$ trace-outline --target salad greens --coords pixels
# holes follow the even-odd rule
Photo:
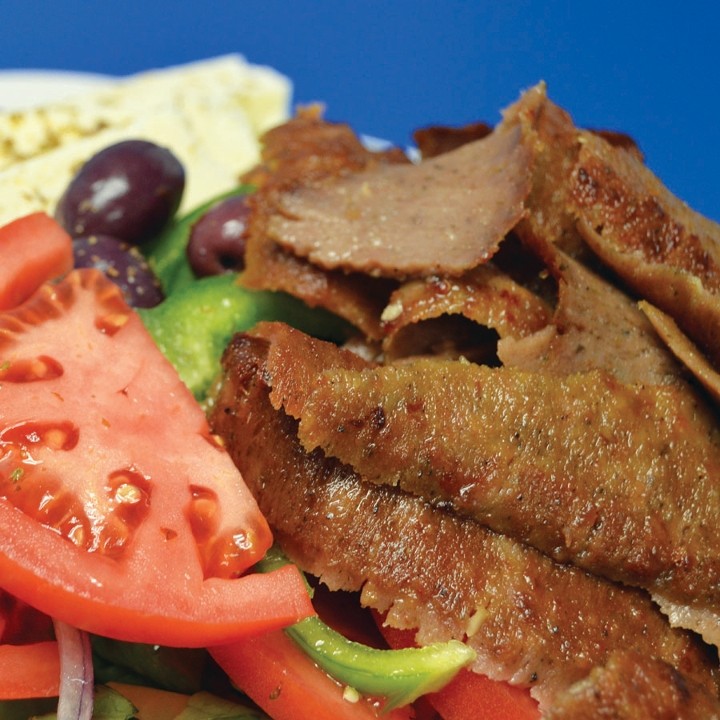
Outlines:
[[[349,326],[339,318],[324,310],[310,308],[303,302],[289,295],[277,292],[249,290],[239,286],[237,274],[228,273],[199,279],[176,290],[156,307],[136,310],[157,344],[198,400],[204,398],[220,368],[220,359],[223,351],[234,333],[248,329],[261,320],[280,320],[323,339],[339,341],[349,336]]]
[[[202,688],[203,676],[208,660],[206,651],[202,649],[183,649],[137,643],[123,642],[94,635],[91,640],[94,659],[104,661],[106,667],[100,671],[96,668],[96,678],[103,683],[112,680],[122,681],[123,677],[128,678],[123,673],[131,673],[156,687],[175,692],[189,694],[197,692]]]

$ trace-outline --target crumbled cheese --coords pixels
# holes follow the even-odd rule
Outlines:
[[[134,138],[150,140],[172,149],[186,168],[187,185],[181,208],[182,212],[237,184],[238,177],[256,163],[259,157],[258,134],[288,118],[291,87],[287,78],[269,68],[250,65],[237,54],[177,67],[147,72],[103,86],[75,99],[21,111],[0,112],[0,225],[25,213],[41,210],[52,213],[59,197],[80,165],[101,148],[124,139]]]

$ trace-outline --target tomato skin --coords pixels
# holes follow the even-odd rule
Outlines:
[[[73,266],[72,240],[66,231],[45,213],[37,212],[18,219],[0,228],[0,310],[10,309],[19,305],[32,295],[44,282],[60,277],[71,270]]]
[[[21,307],[0,315],[0,531],[0,587],[51,616],[84,630],[123,640],[186,647],[202,647],[289,624],[314,613],[300,573],[293,566],[266,575],[244,574],[264,553],[272,540],[268,526],[227,453],[212,440],[203,411],[157,348],[135,312],[127,306],[118,288],[96,270],[73,271],[59,285],[45,285]],[[133,494],[145,499],[134,516],[110,484],[119,468],[130,477]],[[47,508],[57,500],[62,514],[57,525]],[[33,505],[38,485],[52,491],[40,496],[43,505]]]
[[[26,699],[57,696],[59,692],[60,662],[57,641],[47,641],[23,645],[0,645],[0,700]]]
[[[271,628],[284,627],[314,613],[303,579],[292,565],[266,574],[253,573],[233,581],[208,581],[205,588],[197,587],[195,595],[176,587],[171,569],[155,583],[134,587],[128,579],[134,574],[108,564],[104,567],[97,565],[87,574],[80,570],[68,573],[65,568],[93,567],[74,547],[51,542],[55,567],[49,567],[43,548],[24,540],[28,532],[38,532],[14,509],[0,503],[0,526],[10,531],[19,530],[20,542],[6,541],[4,533],[0,545],[0,585],[46,614],[86,631],[120,640],[165,645],[171,647],[200,647],[263,632]],[[182,574],[184,562],[172,564]],[[33,562],[38,563],[35,570],[30,569]]]
[[[210,648],[210,654],[230,678],[232,682],[275,720],[376,720],[381,717],[390,720],[410,720],[413,716],[410,708],[400,708],[384,714],[379,706],[366,700],[351,702],[343,698],[343,688],[312,662],[283,631],[279,630],[248,638],[233,644]]]

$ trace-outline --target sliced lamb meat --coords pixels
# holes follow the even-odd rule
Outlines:
[[[382,278],[374,278],[357,273],[326,272],[284,250],[267,238],[248,241],[246,256],[247,265],[241,279],[243,285],[249,289],[281,291],[299,298],[312,307],[322,307],[345,319],[371,340],[380,340],[383,336],[381,315],[398,283]]]
[[[586,676],[595,665],[604,664],[614,649],[632,649],[644,656],[661,658],[710,692],[714,691],[713,664],[691,635],[672,629],[643,593],[598,579],[570,566],[560,565],[534,550],[394,488],[364,483],[352,469],[318,451],[306,453],[297,439],[297,422],[269,402],[270,385],[279,398],[293,396],[274,384],[297,387],[304,373],[288,363],[273,369],[267,365],[269,346],[285,342],[286,348],[275,353],[280,358],[291,346],[297,332],[276,327],[259,331],[273,339],[242,335],[234,339],[224,357],[225,376],[210,417],[215,431],[220,434],[273,529],[277,541],[292,560],[333,589],[361,590],[363,603],[388,614],[388,622],[397,627],[418,628],[418,641],[423,644],[452,638],[463,639],[477,651],[476,671],[531,688],[542,705],[550,706],[556,694]],[[318,347],[310,364],[343,365],[357,362],[326,343]],[[292,379],[278,378],[287,372]]]
[[[420,360],[366,370],[326,370],[307,389],[308,397],[300,412],[300,439],[308,450],[316,447],[348,464],[368,480],[398,486],[417,495],[441,503],[542,550],[559,561],[570,562],[603,576],[647,589],[664,599],[710,613],[715,622],[699,628],[708,641],[720,645],[720,499],[716,493],[720,467],[720,439],[714,414],[674,385],[625,385],[605,372],[593,371],[565,377],[431,359]]]
[[[579,227],[586,242],[636,293],[673,317],[681,329],[700,346],[716,367],[720,367],[720,225],[694,212],[667,190],[645,165],[632,154],[611,145],[591,133],[581,133],[580,152],[572,176],[572,206],[579,218]]]
[[[663,341],[673,353],[690,371],[714,399],[716,403],[720,404],[720,374],[699,351],[697,347],[679,328],[673,319],[668,315],[646,301],[640,301],[639,306]]]
[[[380,316],[396,283],[355,273],[325,272],[278,246],[270,237],[267,230],[269,219],[275,214],[278,197],[289,189],[385,163],[408,163],[407,158],[397,150],[375,153],[368,151],[346,124],[324,122],[318,108],[308,108],[290,121],[269,131],[263,138],[262,163],[244,177],[244,181],[257,186],[258,190],[250,197],[251,213],[248,225],[243,285],[250,288],[284,291],[302,299],[311,306],[321,306],[341,316],[357,327],[369,338],[378,339],[382,336]]]
[[[485,338],[477,326],[494,329],[500,338],[518,338],[527,336],[548,325],[552,311],[545,301],[490,264],[477,267],[457,278],[433,276],[404,283],[392,295],[382,316],[385,339],[383,343],[386,358],[390,360],[411,355],[425,354],[442,355],[437,349],[438,342],[453,346],[453,352],[444,354],[452,357],[463,356],[469,358],[477,355],[477,351],[469,341],[463,346],[459,341],[458,318],[465,318],[469,329],[475,328],[474,338]],[[490,359],[496,355],[495,340],[489,350]]]
[[[594,669],[587,678],[575,684],[557,698],[553,706],[545,716],[549,720],[597,720],[601,718],[612,720],[720,720],[720,701],[715,693],[711,693],[684,677],[674,668],[663,661],[634,652],[617,651],[612,653],[606,665]]]
[[[538,97],[534,126],[537,136],[536,158],[533,170],[532,189],[527,201],[528,213],[515,230],[531,248],[538,242],[542,245],[554,244],[569,255],[586,260],[589,254],[576,228],[576,220],[570,209],[570,194],[569,181],[579,150],[578,131],[568,113],[549,100],[543,87],[536,89]]]
[[[265,190],[289,189],[294,186],[358,171],[377,163],[407,163],[408,159],[403,152],[394,147],[382,152],[373,152],[367,149],[347,123],[330,123],[322,118],[322,106],[314,105],[298,109],[297,115],[288,121],[269,130],[262,137],[261,163],[244,176],[243,181]]]
[[[525,201],[530,191],[535,137],[533,125],[538,96],[531,90],[507,112],[502,123],[487,137],[416,165],[384,165],[336,178],[329,182],[309,184],[291,189],[278,198],[278,212],[269,220],[268,229],[272,238],[283,247],[325,269],[363,272],[375,276],[404,277],[434,274],[459,274],[486,261],[494,255],[500,242],[525,214]]]
[[[560,251],[553,244],[542,247],[545,262],[559,285],[559,300],[551,323],[532,335],[501,338],[498,344],[498,355],[504,365],[530,371],[540,371],[563,375],[597,369],[609,372],[623,383],[677,384],[684,386],[682,367],[659,339],[650,322],[634,301],[615,286]]]

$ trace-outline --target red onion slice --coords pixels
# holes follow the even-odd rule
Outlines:
[[[89,635],[85,632],[54,619],[54,628],[60,654],[60,669],[61,673],[57,720],[92,720],[93,711],[94,683],[92,657]]]

